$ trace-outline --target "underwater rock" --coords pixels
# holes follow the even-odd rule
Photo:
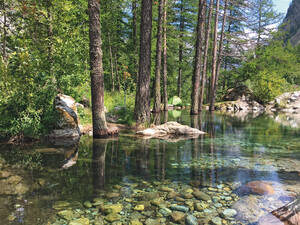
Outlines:
[[[205,193],[201,191],[197,190],[196,189],[193,193],[193,194],[195,197],[196,198],[200,200],[206,201],[211,200],[211,197]]]
[[[21,195],[26,193],[29,189],[29,187],[22,181],[22,177],[21,177],[17,175],[13,175],[13,176],[8,177],[5,179],[1,179],[0,182],[0,195]],[[7,173],[6,175],[8,175]]]
[[[111,199],[112,198],[116,198],[120,197],[120,193],[112,192],[111,193],[107,193],[106,196],[106,198]]]
[[[197,135],[204,134],[206,133],[195,128],[192,128],[188,126],[179,124],[179,123],[172,121],[164,124],[145,129],[146,130],[138,131],[137,134],[140,135],[147,136],[151,138],[152,137],[160,137],[170,135]]]
[[[57,203],[56,201],[52,207],[53,208],[57,210],[59,210],[69,207],[71,205],[70,202],[64,201],[57,201]]]
[[[172,213],[171,216],[173,221],[176,222],[182,221],[185,217],[185,214],[182,212],[176,211]]]
[[[74,220],[69,223],[69,225],[89,225],[90,223],[89,219],[85,218],[81,218]]]
[[[143,211],[145,207],[144,205],[140,204],[141,205],[136,205],[134,208],[134,210],[139,211]]]
[[[188,215],[186,218],[186,224],[189,225],[197,225],[198,223],[197,218],[196,217],[192,215]]]
[[[162,208],[158,211],[165,217],[167,217],[171,215],[172,211],[170,209],[166,208]]]
[[[219,217],[214,217],[215,218],[212,218],[211,222],[213,223],[211,224],[218,225],[222,225],[222,219]]]
[[[251,192],[256,194],[263,195],[271,195],[275,194],[275,191],[273,187],[268,182],[264,181],[254,181],[247,183],[245,186],[246,189],[250,189]]]
[[[261,217],[267,214],[266,212],[261,209],[260,204],[260,200],[256,197],[258,196],[254,196],[250,195],[252,196],[245,196],[240,199],[240,200],[233,204],[232,208],[236,210],[237,211],[237,215],[236,218],[240,221],[246,222],[249,223],[256,223],[259,219]]]
[[[117,221],[121,219],[121,216],[119,214],[113,213],[108,214],[106,217],[105,215],[105,220],[109,221],[107,222],[112,222]]]
[[[74,214],[72,210],[61,210],[63,211],[59,211],[57,214],[58,216],[64,219],[69,221],[73,219],[74,218]]]
[[[231,218],[235,216],[236,216],[237,213],[236,210],[232,209],[225,209],[222,213],[222,215],[225,219],[228,218],[226,219]]]
[[[122,211],[123,207],[122,204],[113,204],[109,205],[105,205],[101,207],[101,209],[104,213],[108,214],[113,213],[111,214],[116,214]]]
[[[135,220],[131,220],[129,224],[130,225],[143,225],[143,223],[142,223],[137,219],[133,219]]]
[[[87,208],[91,208],[92,207],[92,203],[89,201],[85,201],[83,205]]]
[[[189,210],[189,208],[184,206],[178,205],[172,205],[169,207],[173,210],[184,212],[188,212]]]

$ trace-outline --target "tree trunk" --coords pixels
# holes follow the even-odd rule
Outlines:
[[[204,55],[203,60],[203,64],[202,75],[201,84],[199,98],[199,105],[198,110],[201,111],[203,106],[204,96],[205,89],[205,85],[207,77],[208,58],[208,53],[210,37],[211,25],[212,14],[213,6],[213,0],[210,0],[208,15],[207,23],[206,27],[205,38]]]
[[[109,50],[110,56],[111,72],[112,87],[112,91],[114,92],[114,86],[115,88],[114,79],[114,72],[113,59],[112,48],[110,36],[110,33],[108,33]]]
[[[162,25],[163,8],[164,0],[159,0],[158,14],[157,33],[156,55],[156,59],[155,76],[154,95],[154,105],[153,112],[157,113],[160,112],[161,108],[161,90],[160,86],[161,74],[161,64],[162,44]]]
[[[215,84],[216,71],[217,61],[217,51],[218,39],[217,41],[218,35],[218,26],[219,14],[219,10],[220,0],[216,0],[215,20],[214,27],[214,35],[213,50],[212,69],[211,83],[210,92],[210,104],[209,109],[210,111],[214,111],[214,108],[213,95]]]
[[[102,63],[101,35],[100,22],[100,4],[98,0],[88,0],[89,25],[89,32],[90,46],[89,50],[90,54],[90,67],[91,83],[92,105],[93,134],[94,139],[95,138],[103,137],[107,136],[108,132],[105,116],[104,107],[104,81]]]
[[[191,110],[189,114],[194,115],[198,114],[199,98],[199,91],[200,79],[202,55],[202,45],[203,39],[202,34],[203,36],[204,17],[205,1],[203,0],[199,0],[198,11],[197,31],[196,48],[195,46],[196,50],[194,61],[194,69],[192,81],[191,105]]]
[[[164,0],[164,14],[163,19],[164,27],[164,34],[163,39],[164,44],[163,51],[163,97],[164,111],[168,111],[168,102],[167,85],[167,1],[169,0]]]
[[[141,19],[141,29],[140,44],[139,67],[139,72],[137,89],[136,93],[135,114],[135,118],[138,126],[146,123],[150,121],[150,94],[149,87],[150,83],[151,51],[151,43],[152,21],[152,0],[142,0]]]
[[[218,84],[218,80],[223,57],[223,44],[225,32],[225,27],[227,15],[226,13],[228,5],[228,0],[225,0],[224,12],[222,24],[221,35],[219,45],[219,53],[217,61],[216,73],[216,77],[215,77],[213,93],[211,97],[211,103],[214,107],[215,101],[217,88]]]
[[[183,54],[183,38],[184,24],[183,7],[183,1],[181,0],[180,11],[180,27],[179,42],[180,40],[179,49],[179,68],[178,72],[177,89],[177,96],[181,98],[182,80],[182,72]]]

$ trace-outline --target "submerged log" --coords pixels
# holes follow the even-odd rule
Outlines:
[[[206,133],[195,128],[190,127],[185,125],[182,125],[176,122],[171,121],[164,124],[158,126],[154,126],[150,128],[144,129],[146,130],[138,131],[137,134],[139,135],[151,137],[159,137],[171,135],[175,136],[184,135],[192,136],[197,135],[204,134]]]
[[[298,196],[295,200],[273,211],[272,210],[272,214],[281,220],[284,224],[293,225],[300,225],[300,196]]]

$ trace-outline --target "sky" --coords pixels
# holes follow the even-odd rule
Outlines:
[[[290,3],[293,1],[291,0],[273,0],[274,6],[275,4],[275,9],[279,12],[281,12],[285,14],[286,14],[288,8]]]

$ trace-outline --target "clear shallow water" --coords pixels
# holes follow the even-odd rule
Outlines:
[[[95,197],[114,191],[114,185],[120,185],[132,191],[129,184],[146,182],[157,185],[161,182],[174,188],[174,184],[182,186],[197,182],[198,187],[205,190],[209,187],[215,188],[221,184],[230,185],[233,191],[239,187],[251,181],[262,180],[272,182],[276,191],[276,196],[285,196],[291,193],[297,193],[300,189],[300,154],[299,129],[283,126],[267,116],[259,116],[255,118],[249,116],[245,119],[217,114],[204,113],[200,116],[189,116],[188,112],[183,111],[180,116],[178,112],[169,112],[168,121],[175,120],[183,124],[199,128],[208,133],[195,139],[175,140],[170,141],[154,139],[148,140],[138,139],[131,133],[124,132],[117,138],[93,141],[89,136],[82,137],[78,145],[63,146],[47,144],[38,144],[34,146],[17,147],[1,146],[0,157],[6,161],[1,171],[8,171],[13,175],[22,176],[22,182],[29,188],[25,194],[19,196],[2,194],[0,198],[0,220],[5,224],[43,224],[48,222],[50,217],[56,213],[51,206],[57,201],[78,201],[82,203],[87,200],[91,201]],[[276,208],[277,202],[267,201],[271,208]],[[247,224],[252,222],[244,219],[243,223]],[[151,191],[152,185],[144,189]],[[263,197],[264,202],[269,200]],[[162,116],[162,121],[166,117]]]

